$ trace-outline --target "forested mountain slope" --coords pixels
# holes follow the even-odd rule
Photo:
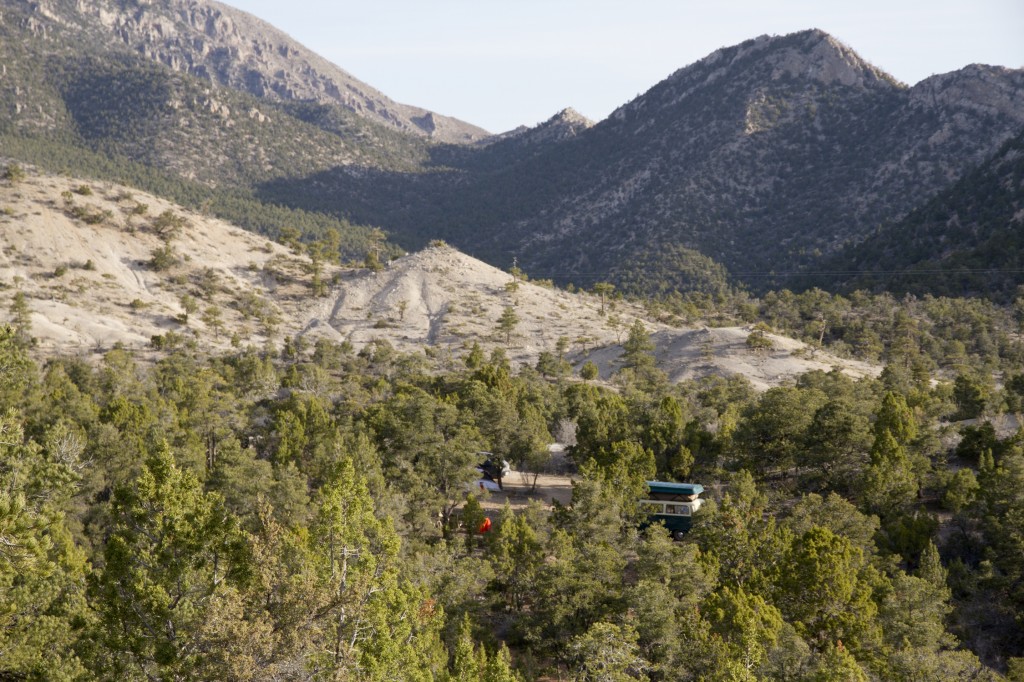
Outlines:
[[[989,156],[1024,125],[1024,71],[975,65],[907,88],[820,30],[780,37],[764,37],[721,50],[677,72],[596,125],[542,147],[515,145],[516,137],[473,152],[433,153],[436,163],[461,170],[426,175],[375,174],[369,178],[344,170],[295,182],[277,181],[266,188],[266,196],[377,221],[409,241],[439,234],[475,254],[498,263],[518,258],[527,270],[564,280],[582,281],[593,273],[604,279],[631,255],[675,246],[691,248],[726,265],[737,278],[762,287],[912,211]],[[402,196],[401,206],[390,202],[388,196]],[[775,280],[761,275],[777,271]]]
[[[123,348],[104,349],[97,362],[56,354],[37,362],[20,326],[0,326],[0,600],[0,677],[17,679],[128,680],[312,679],[534,682],[551,679],[602,679],[611,661],[621,680],[669,682],[733,677],[781,682],[825,680],[1014,681],[1023,661],[1021,610],[1024,457],[1019,436],[1003,437],[983,421],[956,431],[947,420],[990,416],[1024,400],[1024,376],[1015,373],[1004,390],[983,394],[894,365],[875,380],[818,371],[760,393],[739,377],[668,382],[651,367],[650,347],[632,343],[630,361],[609,387],[564,372],[512,367],[503,352],[472,352],[460,361],[373,343],[361,350],[320,337],[312,347],[295,338],[209,355],[194,343],[165,349],[154,362]],[[513,462],[518,472],[569,471],[573,479],[571,502],[560,506],[527,494],[518,508],[484,509],[475,493],[482,450]],[[699,481],[708,492],[688,534],[674,543],[661,524],[646,525],[646,479]],[[558,436],[569,448],[556,459],[547,446]]]
[[[1021,238],[1024,219],[1024,133],[1023,129],[986,162],[964,176],[954,185],[914,211],[903,220],[869,237],[863,242],[836,254],[822,269],[845,268],[861,273],[846,286],[886,290],[896,293],[904,291],[931,292],[937,295],[976,295],[1006,302],[1017,296],[1017,287],[1024,282],[1024,243]]]

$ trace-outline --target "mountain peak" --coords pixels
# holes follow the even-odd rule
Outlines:
[[[530,130],[537,141],[559,141],[573,137],[596,124],[572,108],[565,108],[554,115],[546,121]]]
[[[838,83],[847,86],[864,86],[881,81],[893,84],[898,83],[892,76],[870,64],[851,48],[827,32],[815,28],[771,40],[788,52],[787,58],[780,59],[772,78],[778,78],[784,73],[816,80],[826,84]]]
[[[763,35],[732,47],[720,48],[693,66],[725,68],[746,63],[747,58],[753,57],[756,61],[771,66],[770,79],[775,80],[785,77],[791,77],[812,80],[828,85],[836,84],[855,87],[866,87],[883,82],[893,85],[898,83],[892,76],[868,63],[851,48],[827,32],[816,28],[779,36]],[[681,75],[692,67],[686,67],[673,75]]]
[[[585,128],[593,127],[594,122],[571,107],[568,107],[558,112],[542,125],[562,124]]]
[[[31,13],[31,23],[41,35],[60,30],[63,44],[130,50],[174,70],[202,78],[218,87],[229,87],[269,101],[311,101],[343,108],[362,118],[405,132],[445,142],[471,143],[489,136],[488,132],[476,126],[414,106],[399,103],[310,50],[280,30],[253,15],[213,0],[77,0],[73,3],[58,0],[38,0],[16,11]]]
[[[569,139],[594,126],[595,122],[570,107],[563,109],[545,121],[533,127],[522,126],[506,133],[487,139],[484,144],[491,144],[507,140],[516,140],[517,144],[532,144],[558,142]]]
[[[635,115],[644,118],[655,108],[674,109],[682,103],[710,96],[723,97],[727,91],[746,99],[759,97],[765,88],[772,89],[777,85],[788,87],[799,84],[814,85],[816,89],[846,88],[860,91],[902,89],[907,88],[893,77],[865,61],[857,53],[833,36],[819,28],[783,35],[762,35],[732,46],[720,48],[702,59],[678,70],[646,93],[624,105],[611,114],[610,119],[623,121]]]

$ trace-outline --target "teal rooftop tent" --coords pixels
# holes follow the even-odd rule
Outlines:
[[[659,496],[664,495],[670,496],[674,495],[690,497],[695,497],[704,492],[703,486],[699,484],[689,483],[681,483],[654,481],[647,481],[646,483],[651,494]]]

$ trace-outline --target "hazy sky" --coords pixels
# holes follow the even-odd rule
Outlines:
[[[783,34],[810,28],[824,29],[854,49],[865,59],[908,84],[976,62],[1024,68],[1024,0],[631,0],[515,0],[399,0],[348,2],[317,0],[229,0],[228,4],[257,15],[393,99],[466,120],[494,132],[537,123],[570,106],[596,121],[674,72],[719,48],[763,34]]]

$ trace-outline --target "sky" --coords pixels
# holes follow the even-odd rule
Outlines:
[[[718,49],[764,34],[780,35],[811,28],[823,29],[854,49],[862,58],[911,85],[931,75],[956,70],[972,62],[1024,68],[1024,0],[611,0],[400,0],[351,2],[322,0],[226,0],[228,4],[258,16],[394,100],[455,117],[497,133],[523,125],[536,125],[568,106],[597,121],[676,71]]]

